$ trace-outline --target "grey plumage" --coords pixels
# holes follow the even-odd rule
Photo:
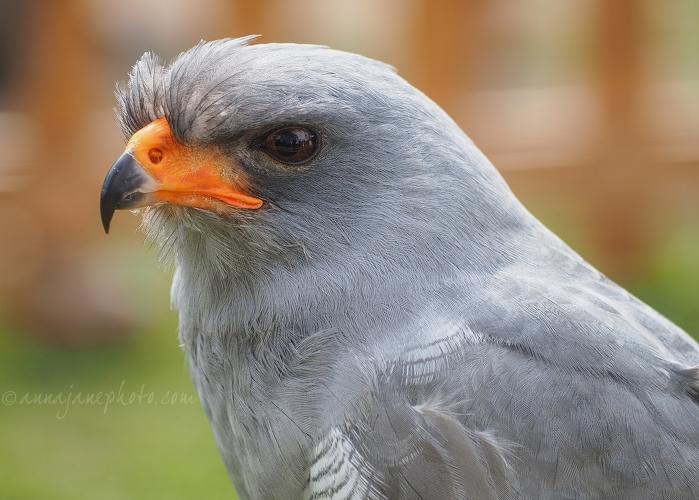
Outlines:
[[[320,47],[284,44],[247,45],[248,38],[200,44],[168,65],[147,54],[134,66],[129,83],[118,90],[120,124],[127,138],[157,118],[165,117],[177,142],[213,147],[235,160],[249,180],[248,191],[266,202],[259,210],[232,209],[223,214],[172,204],[157,204],[144,209],[143,228],[175,263],[172,300],[180,315],[180,339],[190,359],[193,379],[210,420],[221,455],[241,498],[289,499],[366,498],[690,499],[699,497],[699,347],[686,333],[600,274],[529,214],[481,152],[442,110],[380,62]],[[318,134],[319,150],[309,162],[295,167],[279,164],[258,147],[260,137],[286,124],[306,127]]]

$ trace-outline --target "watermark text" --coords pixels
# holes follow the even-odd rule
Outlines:
[[[199,400],[194,394],[175,391],[167,391],[158,395],[155,391],[148,391],[145,384],[141,385],[139,389],[130,391],[126,389],[126,381],[122,381],[117,390],[90,392],[74,391],[74,385],[70,385],[69,391],[54,393],[28,393],[18,394],[14,391],[8,390],[2,394],[1,402],[5,406],[22,405],[57,406],[56,419],[64,419],[68,414],[71,407],[85,405],[101,406],[104,415],[112,406],[149,405],[163,405],[194,404]]]

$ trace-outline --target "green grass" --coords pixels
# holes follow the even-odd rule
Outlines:
[[[177,317],[168,307],[169,276],[153,267],[153,252],[145,252],[136,245],[123,261],[124,281],[133,289],[130,295],[137,298],[142,317],[140,330],[122,344],[79,350],[67,350],[36,342],[6,328],[0,332],[0,398],[5,398],[0,404],[0,482],[1,498],[36,499],[111,499],[149,498],[156,499],[235,498],[235,493],[217,452],[209,424],[194,389],[177,340]]]

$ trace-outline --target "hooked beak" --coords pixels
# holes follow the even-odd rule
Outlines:
[[[231,208],[256,209],[262,206],[262,200],[244,192],[243,188],[248,182],[241,167],[219,150],[208,146],[197,148],[176,143],[165,118],[159,118],[135,133],[128,142],[125,151],[114,164],[108,173],[102,188],[100,204],[102,224],[107,234],[115,210],[139,208],[157,203],[166,202],[197,208],[223,214],[229,212]]]
[[[101,193],[100,206],[101,218],[105,233],[109,233],[109,227],[115,210],[137,208],[155,203],[155,193],[158,187],[157,182],[144,170],[130,153],[124,152],[114,164],[108,173],[103,185]]]

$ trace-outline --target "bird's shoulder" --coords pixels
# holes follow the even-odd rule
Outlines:
[[[565,497],[568,492],[583,492],[592,498],[613,493],[621,498],[629,491],[638,498],[699,490],[682,463],[699,463],[699,397],[699,374],[696,343],[680,329],[580,260],[548,275],[512,268],[483,280],[467,293],[454,282],[431,295],[413,321],[403,322],[389,334],[368,336],[364,343],[351,342],[352,349],[331,348],[342,364],[337,377],[326,377],[324,382],[342,402],[313,451],[310,488],[318,498],[331,498],[330,491],[363,492],[360,496],[340,496],[344,498],[433,497],[466,498],[478,491],[477,498]],[[582,448],[589,460],[579,462]],[[675,478],[672,470],[685,471]]]

